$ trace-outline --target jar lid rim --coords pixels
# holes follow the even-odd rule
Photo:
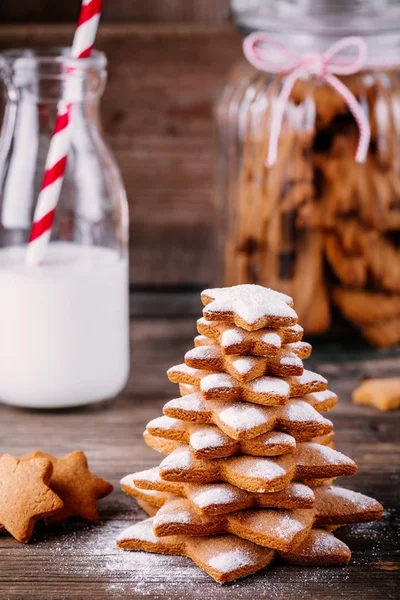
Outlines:
[[[264,30],[270,32],[292,34],[326,35],[340,37],[352,35],[372,36],[390,34],[400,30],[400,0],[385,0],[380,3],[374,0],[319,0],[319,2],[312,0],[231,0],[232,8],[235,22],[239,28],[249,31],[256,30]]]

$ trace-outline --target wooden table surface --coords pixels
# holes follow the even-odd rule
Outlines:
[[[333,361],[317,350],[307,363],[330,379],[330,388],[339,394],[340,402],[330,417],[335,424],[338,449],[350,455],[359,465],[358,475],[343,483],[348,487],[376,497],[385,505],[384,519],[378,523],[349,526],[338,531],[338,536],[350,546],[353,552],[352,562],[345,568],[313,568],[276,565],[242,581],[221,587],[185,558],[123,552],[115,547],[115,536],[125,527],[144,517],[133,499],[126,497],[118,488],[118,481],[124,474],[158,464],[159,457],[144,445],[141,435],[147,421],[159,415],[164,401],[178,395],[176,388],[165,378],[165,368],[181,360],[184,352],[191,346],[195,320],[191,319],[141,320],[134,323],[132,329],[133,362],[131,377],[126,390],[114,401],[87,408],[54,412],[18,410],[0,406],[1,450],[19,455],[38,448],[60,455],[79,448],[86,452],[93,471],[110,480],[115,486],[114,492],[101,502],[101,524],[95,528],[75,521],[52,528],[38,527],[30,544],[22,545],[4,534],[0,538],[0,598],[20,599],[124,598],[230,600],[267,598],[271,600],[349,598],[358,597],[366,600],[399,598],[399,457],[400,411],[384,414],[350,404],[350,392],[363,377],[399,373],[400,359],[386,356],[360,360],[357,356]]]

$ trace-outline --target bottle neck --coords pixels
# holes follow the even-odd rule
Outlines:
[[[13,102],[28,101],[43,105],[56,105],[61,101],[76,104],[89,103],[93,105],[97,105],[106,83],[106,61],[104,55],[96,52],[94,58],[79,60],[72,60],[61,52],[56,52],[38,55],[29,50],[0,53],[0,60],[2,75],[6,88],[8,99]]]

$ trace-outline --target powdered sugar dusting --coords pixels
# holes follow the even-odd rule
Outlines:
[[[210,339],[206,336],[202,334],[200,334],[196,336],[195,339],[196,340],[200,342],[202,342],[206,340],[208,340]]]
[[[280,415],[283,419],[298,423],[303,422],[329,423],[329,421],[323,417],[311,406],[307,402],[300,400],[291,400],[283,407],[282,407]]]
[[[227,573],[235,570],[241,567],[253,565],[256,563],[249,553],[238,548],[233,550],[218,553],[211,557],[208,562],[208,565],[212,568],[222,573]]]
[[[175,450],[169,455],[161,462],[160,467],[162,471],[166,470],[177,469],[183,469],[190,468],[194,463],[193,459],[188,448],[187,447],[183,447]]]
[[[189,512],[184,510],[176,511],[172,510],[168,512],[158,512],[156,518],[157,524],[176,523],[180,523],[184,524],[186,523],[190,523],[192,519]]]
[[[312,442],[307,442],[298,445],[299,452],[298,461],[304,464],[313,464],[328,463],[333,465],[336,464],[341,464],[354,465],[354,462],[349,457],[327,446]]]
[[[349,551],[347,547],[343,542],[336,538],[333,534],[328,532],[321,529],[317,529],[312,531],[312,549],[314,553],[321,554],[329,554],[336,553],[339,551]]]
[[[231,388],[235,387],[235,381],[231,376],[224,373],[212,373],[214,374],[207,375],[201,379],[200,386],[201,391],[207,392],[213,389],[224,388]]]
[[[254,392],[282,396],[288,396],[289,392],[289,386],[287,382],[282,379],[273,377],[259,377],[250,383],[251,388]]]
[[[203,509],[209,506],[230,504],[236,500],[238,495],[233,486],[216,484],[216,485],[205,486],[200,490],[191,495],[191,499],[198,507]]]
[[[282,476],[286,475],[286,470],[280,466],[277,462],[267,459],[254,459],[250,464],[246,465],[247,467],[246,471],[248,475],[252,477],[259,478],[269,481]]]
[[[181,394],[183,395],[187,395],[195,393],[199,390],[198,389],[195,385],[181,382],[180,384],[179,382],[179,389]]]
[[[120,484],[121,486],[132,487],[134,487],[133,480],[133,474],[129,474],[120,479]]]
[[[194,338],[194,340],[195,344],[198,345],[205,346],[214,345],[215,343],[213,340],[206,336],[202,334],[198,335]]]
[[[256,361],[252,358],[242,357],[232,361],[232,365],[237,372],[242,375],[247,374],[254,366]]]
[[[323,403],[323,402],[331,399],[334,400],[337,398],[337,395],[333,392],[329,390],[325,390],[325,391],[316,392],[312,393],[306,395],[306,401],[310,402],[312,404],[318,405]]]
[[[344,463],[349,464],[355,464],[350,458],[338,451],[331,448],[327,446],[313,443],[314,449],[325,459],[331,464],[336,464],[334,463],[340,464]]]
[[[83,527],[78,531],[66,531],[62,528],[54,535],[30,545],[19,546],[19,550],[26,555],[28,567],[32,557],[43,545],[43,551],[54,553],[56,560],[44,562],[42,566],[43,576],[55,581],[61,575],[70,580],[94,579],[101,582],[102,595],[112,598],[136,595],[142,599],[155,600],[167,599],[188,600],[189,582],[195,582],[203,598],[209,600],[236,598],[243,600],[251,598],[257,599],[279,600],[288,595],[304,600],[313,596],[313,590],[322,590],[321,586],[342,590],[352,578],[355,565],[365,565],[381,559],[389,519],[379,522],[351,526],[347,530],[353,545],[355,538],[362,540],[363,551],[355,549],[353,566],[340,568],[318,568],[286,567],[287,577],[281,578],[281,567],[266,570],[248,580],[242,580],[225,587],[220,587],[190,560],[184,557],[125,551],[116,546],[115,539],[118,533],[132,523],[131,519],[144,518],[135,501],[121,495],[124,509],[119,513],[122,519],[103,520],[98,527]]]
[[[198,370],[188,366],[183,363],[178,365],[174,366],[169,369],[168,368],[167,374],[174,373],[179,373],[186,374],[192,376],[196,376],[198,372]]]
[[[362,552],[355,547],[353,566],[349,568],[316,568],[286,567],[287,577],[281,578],[281,567],[267,570],[248,580],[242,580],[225,587],[220,587],[190,560],[184,557],[125,551],[116,546],[115,541],[118,534],[135,520],[144,518],[135,501],[122,495],[114,494],[115,518],[101,520],[100,526],[82,526],[72,531],[63,527],[59,527],[56,534],[51,532],[42,539],[41,531],[35,537],[35,544],[22,545],[17,548],[25,555],[24,562],[27,569],[37,551],[50,552],[56,560],[42,561],[42,575],[50,581],[57,581],[57,577],[78,581],[90,580],[101,581],[100,587],[104,596],[114,598],[138,596],[142,599],[155,600],[167,599],[188,600],[189,583],[195,582],[203,598],[208,600],[220,598],[225,600],[232,597],[248,600],[249,596],[256,599],[281,600],[285,594],[304,600],[312,594],[312,590],[321,590],[321,585],[342,590],[352,578],[355,565],[365,565],[381,559],[389,521],[389,510],[384,521],[351,526],[347,531],[347,539],[361,539]]]
[[[283,365],[291,366],[302,367],[303,364],[301,360],[296,354],[292,353],[287,353],[289,354],[285,354],[280,357],[280,364]]]
[[[274,347],[279,348],[281,347],[281,338],[277,333],[273,332],[269,332],[263,334],[260,339],[264,343]]]
[[[223,332],[221,338],[221,343],[222,347],[228,347],[234,345],[239,344],[243,341],[244,337],[244,335],[237,329],[231,328],[233,329],[228,329]]]
[[[148,423],[147,428],[148,430],[153,429],[160,429],[169,430],[177,427],[182,425],[182,421],[178,419],[165,416],[161,416],[154,419]]]
[[[208,320],[203,317],[200,317],[197,321],[198,324],[201,325],[208,326],[212,326],[214,324],[213,322]]]
[[[160,479],[159,471],[159,467],[153,467],[153,468],[138,472],[132,474],[132,479],[136,481],[146,481],[154,483],[159,481]]]
[[[299,376],[295,376],[291,379],[296,383],[302,385],[315,382],[327,383],[327,380],[322,376],[321,375],[314,372],[308,370],[304,370],[303,374]]]
[[[167,408],[175,409],[179,409],[192,412],[200,412],[205,410],[204,401],[199,393],[194,393],[170,401],[165,404],[164,409],[169,409]]]
[[[284,444],[285,445],[290,445],[294,450],[296,446],[295,438],[288,434],[281,432],[276,432],[274,431],[269,433],[265,434],[264,439],[264,445],[267,446]],[[253,441],[257,441],[256,437]]]
[[[145,497],[149,499],[150,502],[151,497],[154,498],[159,498],[163,496],[164,492],[162,492],[157,490],[143,489],[139,491],[141,491],[142,495],[147,496]],[[137,489],[133,483],[130,487],[133,489]]]
[[[220,357],[220,351],[218,347],[214,345],[206,345],[204,346],[199,346],[192,349],[188,351],[185,355],[185,360],[189,359],[206,360],[214,360]]]
[[[324,390],[326,391],[316,392],[312,395],[319,400],[324,400],[337,397],[335,393],[329,390]]]
[[[348,504],[351,508],[355,507],[360,510],[368,510],[375,509],[379,503],[376,500],[365,495],[351,490],[336,486],[330,486],[328,487],[322,486],[315,489],[315,495],[317,499],[317,508],[319,500],[323,500],[327,497],[330,502],[340,501]]]
[[[304,522],[296,516],[296,511],[283,511],[279,512],[275,511],[273,514],[277,516],[276,520],[273,520],[271,524],[273,530],[282,538],[288,539],[292,539],[296,534],[304,529]]]
[[[190,444],[194,450],[202,450],[208,448],[215,448],[223,446],[227,442],[227,437],[215,427],[209,427],[193,432],[190,436]]]
[[[302,348],[303,347],[305,343],[301,341],[296,342],[288,343],[284,345],[284,349],[288,351],[295,352]]]
[[[241,404],[236,403],[218,412],[218,416],[221,421],[227,425],[237,430],[245,430],[254,428],[267,422],[267,417],[263,411],[245,403]]]
[[[313,500],[314,498],[314,494],[313,490],[304,484],[295,482],[290,484],[290,493],[292,497],[295,497],[303,499],[308,499]]]
[[[120,533],[117,537],[117,541],[122,541],[137,540],[144,541],[152,543],[156,543],[160,540],[155,535],[153,531],[153,519],[146,519],[146,520],[135,524],[127,528]]]
[[[285,349],[289,350],[297,354],[304,353],[308,355],[310,355],[312,350],[312,346],[308,343],[303,341],[299,341],[295,342],[289,343],[285,345]]]

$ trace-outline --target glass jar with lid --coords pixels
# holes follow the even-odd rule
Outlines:
[[[310,335],[358,329],[370,343],[382,347],[394,346],[400,342],[400,3],[396,0],[319,0],[232,0],[237,25],[247,37],[244,46],[247,59],[235,66],[216,107],[219,151],[218,191],[224,218],[223,247],[224,283],[230,285],[247,282],[269,286],[293,296],[300,321]]]

